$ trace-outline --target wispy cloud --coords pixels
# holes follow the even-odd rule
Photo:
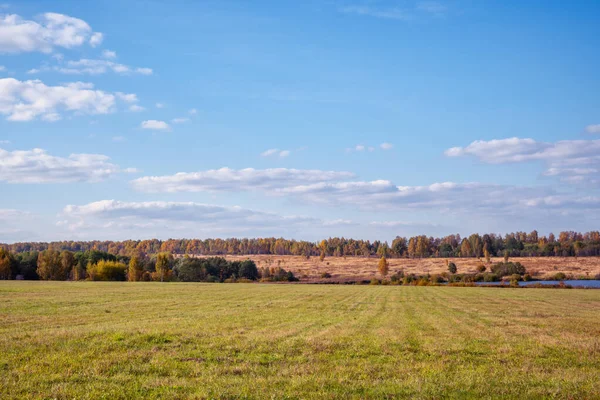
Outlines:
[[[341,7],[338,10],[343,13],[376,18],[394,20],[407,21],[412,20],[424,15],[437,16],[445,15],[447,11],[447,7],[443,4],[437,1],[419,1],[411,6],[401,7],[378,7],[372,2],[365,4],[354,4]]]
[[[287,157],[291,154],[291,150],[281,150],[276,148],[272,148],[265,151],[261,153],[261,156],[264,157],[277,156],[281,158],[283,158]]]
[[[340,11],[347,14],[353,14],[357,15],[374,17],[378,18],[398,20],[407,20],[411,19],[411,15],[404,10],[397,8],[375,8],[370,6],[356,5],[351,5],[340,8]]]
[[[593,125],[588,125],[586,128],[586,132],[592,134],[600,134],[600,124],[595,124]]]
[[[170,121],[174,124],[180,124],[188,122],[190,119],[188,118],[183,117],[179,118],[174,118]]]

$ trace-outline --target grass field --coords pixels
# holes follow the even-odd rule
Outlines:
[[[378,257],[326,257],[322,263],[318,257],[307,258],[299,256],[245,255],[243,256],[227,256],[226,258],[232,260],[241,260],[250,258],[256,262],[259,267],[278,266],[291,271],[303,281],[308,282],[325,281],[320,275],[326,272],[332,275],[329,281],[344,281],[369,280],[377,275]],[[547,278],[559,272],[578,278],[593,278],[600,274],[600,257],[511,257],[510,261],[522,263],[533,277],[537,279]],[[428,274],[439,274],[447,271],[446,258],[424,258],[420,259],[398,258],[392,258],[388,260],[390,267],[390,274],[402,271],[419,275]],[[456,263],[459,273],[475,273],[478,266],[486,261],[475,258],[453,258],[450,260]],[[488,270],[493,263],[501,262],[504,258],[496,257],[491,259],[491,263],[487,264]]]
[[[263,398],[600,398],[600,290],[514,289],[325,285],[46,282],[0,282],[0,398]]]

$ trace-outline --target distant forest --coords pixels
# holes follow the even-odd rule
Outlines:
[[[236,239],[191,239],[104,241],[64,241],[44,243],[40,242],[28,242],[9,244],[0,244],[0,248],[13,253],[38,252],[50,249],[57,251],[67,250],[73,252],[98,251],[110,253],[118,256],[147,255],[165,252],[177,255],[253,255],[257,254],[274,255],[293,255],[309,257],[314,256],[324,257],[331,256],[357,256],[368,257],[373,256],[422,258],[427,257],[488,257],[509,256],[513,257],[546,256],[600,256],[600,232],[594,231],[583,233],[570,231],[562,232],[557,237],[552,233],[547,236],[540,236],[536,230],[529,233],[519,232],[504,235],[494,234],[474,234],[464,238],[457,234],[439,238],[429,237],[424,235],[407,238],[397,236],[391,243],[378,241],[358,240],[342,238],[331,238],[318,242],[298,241],[278,238]]]

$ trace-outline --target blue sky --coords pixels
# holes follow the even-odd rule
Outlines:
[[[312,240],[332,236],[388,240],[398,235],[525,231],[598,230],[600,151],[600,53],[600,3],[549,1],[313,1],[290,2],[192,1],[22,1],[0,5],[0,192],[0,241],[193,237],[274,236]]]

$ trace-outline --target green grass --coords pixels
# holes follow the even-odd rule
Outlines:
[[[428,287],[152,283],[0,282],[0,399],[21,398],[359,398],[600,398],[600,290],[507,289]]]

